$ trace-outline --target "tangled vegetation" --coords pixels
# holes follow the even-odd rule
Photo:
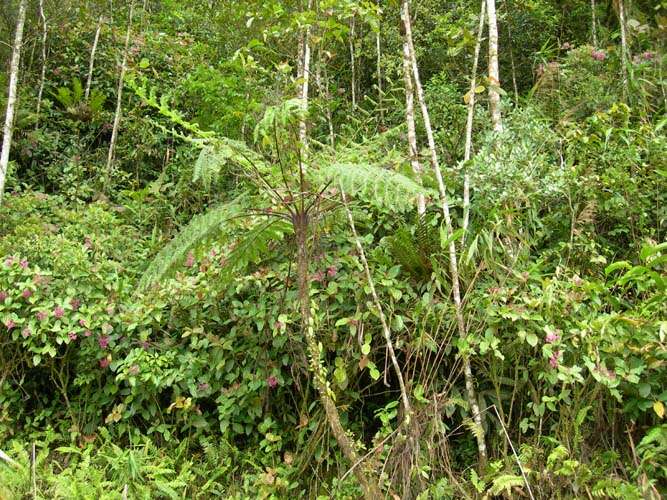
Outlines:
[[[0,25],[1,106],[6,116],[0,165],[0,498],[124,499],[131,498],[582,498],[657,499],[667,492],[667,137],[666,2],[641,0],[477,0],[139,1],[14,0],[6,2]]]

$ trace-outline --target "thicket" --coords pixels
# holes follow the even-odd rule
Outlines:
[[[488,74],[489,36],[484,28],[476,79],[471,87],[481,2],[259,1],[30,2],[7,2],[0,24],[0,57],[8,66],[0,81],[6,91],[19,5],[27,5],[9,168],[0,210],[0,499],[29,498],[517,498],[658,498],[667,491],[667,349],[666,229],[667,117],[664,46],[667,6],[664,1],[493,1],[498,14],[500,85]],[[494,92],[500,98],[501,125],[491,118]],[[472,156],[466,153],[466,124],[470,110]],[[0,109],[8,107],[9,93],[0,95]]]

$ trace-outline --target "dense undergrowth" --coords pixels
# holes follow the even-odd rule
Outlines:
[[[385,6],[382,18],[384,90],[382,102],[376,102],[374,8],[368,2],[342,2],[305,14],[288,2],[213,2],[199,9],[172,2],[151,2],[133,39],[122,127],[111,178],[104,168],[114,110],[117,53],[122,50],[121,35],[112,30],[101,46],[91,97],[83,97],[81,59],[94,33],[98,12],[91,6],[52,14],[67,30],[53,30],[41,125],[34,128],[38,63],[26,63],[6,195],[0,214],[0,498],[358,498],[362,492],[322,406],[321,377],[367,467],[375,471],[388,498],[657,498],[667,490],[667,349],[666,228],[667,126],[663,64],[664,9],[633,1],[629,96],[624,94],[613,6],[599,6],[599,46],[590,45],[583,0],[562,11],[555,2],[541,0],[504,8],[500,24],[514,29],[513,52],[500,54],[502,75],[514,74],[517,96],[503,95],[504,131],[493,132],[481,88],[475,116],[475,156],[463,162],[469,64],[478,2],[421,2],[415,6],[415,39],[455,226],[462,227],[464,171],[469,173],[472,190],[470,229],[448,234],[437,203],[438,185],[433,173],[413,174],[407,152],[397,8]],[[300,28],[308,23],[316,33],[317,70],[309,115],[294,101],[293,52]],[[410,400],[409,419],[363,262],[368,263]],[[304,328],[298,266],[301,221],[307,219],[309,328]],[[448,248],[455,241],[467,336],[458,336]],[[483,427],[473,421],[462,372],[463,359],[470,359]],[[359,62],[352,77],[346,52],[351,15],[365,29],[351,40]],[[298,145],[299,121],[307,118],[311,143],[308,159]],[[479,468],[477,438],[482,434],[489,449],[489,463]],[[363,260],[345,213],[349,205],[364,252]],[[428,198],[427,213],[417,216],[415,200],[420,193]],[[301,202],[312,207],[304,219],[298,217]],[[236,27],[228,37],[219,29],[222,24]],[[350,78],[358,96],[351,103]]]

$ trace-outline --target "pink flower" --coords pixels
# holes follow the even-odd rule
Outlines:
[[[7,257],[4,263],[6,267],[11,267],[15,262],[15,260],[13,256]]]
[[[110,339],[108,336],[104,335],[99,337],[98,342],[101,349],[105,349],[108,347]]]
[[[25,327],[22,331],[22,336],[25,338],[27,338],[31,336],[31,331],[29,327]]]
[[[0,291],[0,303],[2,303],[8,298],[8,294],[4,291]]]
[[[324,279],[324,273],[321,271],[319,271],[313,275],[312,276],[312,280],[315,282],[321,283]]]
[[[603,61],[606,59],[606,55],[604,51],[592,50],[591,53],[591,57],[595,60],[599,61]]]
[[[70,304],[73,310],[76,311],[78,310],[81,304],[81,302],[79,299],[75,298],[74,298],[70,300]]]
[[[93,333],[89,330],[87,330],[84,332],[84,336],[86,337],[90,337],[92,334]]]
[[[68,338],[72,341],[76,340],[77,338],[77,334],[74,332],[72,331],[68,333]]]
[[[58,319],[62,318],[63,317],[65,312],[63,308],[59,306],[58,306],[54,309],[53,313],[54,317]]]
[[[23,289],[22,296],[23,298],[27,299],[31,297],[33,293],[30,289],[25,289],[24,291]]]
[[[185,267],[186,267],[190,268],[194,266],[195,261],[194,254],[191,252],[189,252],[186,259],[185,264],[184,262]]]
[[[36,314],[36,316],[37,320],[41,322],[48,318],[48,313],[45,311],[38,311]]]
[[[109,367],[110,363],[110,361],[108,357],[106,357],[99,360],[99,364],[100,368],[105,369]]]
[[[330,278],[332,278],[336,276],[337,274],[337,268],[334,266],[330,266],[327,270],[327,276]]]
[[[19,264],[22,269],[27,269],[29,265],[29,263],[27,259],[22,259]]]
[[[6,320],[4,324],[7,330],[12,330],[16,325],[14,321],[10,319],[8,320]]]
[[[273,389],[277,387],[279,383],[276,377],[272,375],[267,378],[267,383],[269,387],[269,388]]]
[[[559,359],[561,354],[561,352],[557,350],[558,351],[554,351],[552,355],[549,359],[550,366],[554,369],[558,367],[559,363]]]
[[[556,332],[550,331],[547,334],[545,339],[546,343],[550,344],[560,340],[560,337]]]
[[[655,55],[654,53],[650,51],[647,51],[642,54],[642,58],[647,61],[651,60],[653,59]]]
[[[86,327],[87,325],[86,320],[84,319],[80,319],[79,321],[79,325],[82,327]]]

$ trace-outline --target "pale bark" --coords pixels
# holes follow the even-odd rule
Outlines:
[[[384,125],[384,104],[382,67],[381,63],[382,51],[381,28],[381,13],[380,0],[377,1],[378,17],[378,29],[376,33],[376,53],[377,57],[376,62],[377,84],[378,88],[378,103],[380,119],[380,125]]]
[[[628,69],[629,51],[627,39],[627,30],[624,0],[618,0],[618,8],[620,24],[622,57],[622,73],[623,95],[625,100],[627,100],[629,96],[628,79]]]
[[[88,100],[90,93],[91,86],[93,74],[95,57],[100,35],[102,27],[103,20],[103,16],[100,16],[98,22],[90,57],[89,67],[85,89],[84,94],[86,101]]]
[[[134,0],[130,5],[129,16],[124,48],[121,65],[117,93],[117,101],[112,133],[106,167],[106,187],[108,188],[110,184],[114,157],[115,149],[122,112],[122,98],[125,74],[127,69],[127,61],[132,28],[132,21],[134,10]]]
[[[419,73],[412,35],[409,4],[409,0],[403,0],[403,20],[412,63],[414,81],[417,95],[421,109],[431,157],[431,164],[436,177],[441,201],[443,215],[448,234],[453,234],[453,225],[447,193],[441,171],[429,114]],[[468,355],[463,355],[463,367],[466,389],[467,399],[473,419],[480,431],[477,438],[479,461],[480,469],[484,469],[487,461],[487,454],[486,445],[482,430],[481,414],[479,409],[470,362]],[[455,311],[458,332],[461,339],[465,339],[467,335],[467,330],[464,319],[460,288],[460,284],[456,248],[456,244],[453,239],[449,245],[450,270]]]
[[[306,117],[309,106],[309,92],[310,74],[311,56],[310,33],[310,26],[308,26],[303,34],[303,41],[300,49],[301,55],[299,76],[301,80],[301,85],[299,98],[301,102],[303,117],[299,123],[299,138],[301,151],[300,156],[301,168],[305,168],[304,161],[307,161],[308,153],[308,139]],[[308,1],[308,10],[312,9],[312,0]]]
[[[499,66],[498,57],[498,34],[496,10],[495,0],[487,0],[489,36],[488,73],[489,71],[489,97],[492,122],[494,131],[499,132],[503,130],[502,118],[500,106],[501,102],[499,90],[500,86]]]
[[[42,26],[42,64],[38,94],[37,100],[35,129],[39,129],[39,124],[42,101],[44,87],[45,83],[46,67],[47,59],[46,46],[48,30],[44,9],[43,0],[39,0],[39,10]]]
[[[355,16],[353,15],[350,22],[350,33],[349,44],[351,64],[351,86],[352,108],[353,110],[356,109],[357,104],[356,89],[357,91],[356,74],[356,56],[355,43],[356,27]]]
[[[598,44],[597,33],[597,29],[596,8],[596,4],[595,0],[591,0],[592,25],[592,39],[593,45],[596,49]]]
[[[2,151],[0,153],[0,205],[2,202],[9,161],[13,128],[14,115],[17,98],[17,91],[21,52],[27,5],[27,0],[21,0],[19,4],[19,8],[16,26],[14,42],[10,67],[10,73],[8,93],[5,121],[3,131]]]
[[[409,156],[413,172],[420,178],[423,170],[419,159],[415,121],[414,100],[414,89],[409,44],[406,40],[403,44],[403,67],[405,91],[407,133]],[[418,194],[418,214],[423,215],[426,210],[424,194]]]
[[[410,404],[400,366],[396,357],[390,329],[377,293],[366,256],[355,226],[353,217],[348,205],[347,198],[342,185],[343,184],[339,184],[344,207],[346,211],[350,227],[354,238],[358,253],[363,264],[372,299],[377,309],[384,335],[387,349],[389,353],[399,385],[405,411],[405,421],[409,424],[412,414],[412,409]]]
[[[466,138],[464,154],[464,162],[468,162],[471,158],[472,150],[472,137],[476,99],[477,77],[479,58],[484,31],[484,24],[486,12],[486,0],[482,0],[480,14],[477,39],[474,54],[469,95],[469,100],[467,106]],[[464,239],[469,225],[470,201],[470,178],[467,170],[468,166],[465,165],[466,171],[464,175],[463,223]]]

